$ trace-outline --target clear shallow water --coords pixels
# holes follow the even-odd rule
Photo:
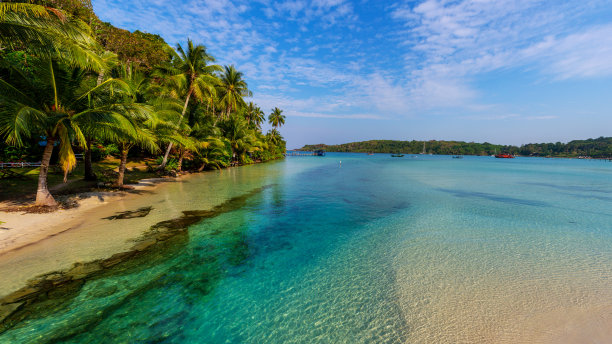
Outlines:
[[[598,161],[522,158],[510,160],[468,156],[460,160],[442,156],[392,158],[388,155],[330,154],[326,157],[298,157],[255,169],[270,169],[270,173],[253,174],[258,181],[236,178],[233,182],[244,185],[244,193],[254,190],[253,185],[268,185],[259,192],[253,192],[240,207],[197,224],[152,255],[125,265],[87,283],[51,315],[30,318],[0,336],[0,341],[20,343],[38,342],[99,343],[113,342],[216,343],[390,343],[559,342],[554,336],[565,331],[581,337],[580,329],[589,328],[591,334],[605,333],[612,323],[612,164]],[[206,190],[181,189],[188,196]]]

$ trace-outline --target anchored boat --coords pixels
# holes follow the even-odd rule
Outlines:
[[[501,153],[499,154],[494,155],[496,159],[497,158],[515,158],[514,156],[510,154]]]

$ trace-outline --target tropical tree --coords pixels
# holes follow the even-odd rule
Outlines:
[[[0,2],[0,45],[11,49],[25,50],[32,54],[41,57],[60,59],[69,65],[98,70],[104,65],[94,51],[97,44],[92,36],[91,28],[85,23],[77,18],[68,15],[63,11],[58,9],[35,4],[25,3]]]
[[[125,120],[122,124],[111,129],[106,139],[118,143],[120,154],[120,162],[117,179],[115,185],[119,187],[123,187],[128,154],[131,148],[135,146],[139,146],[153,153],[159,151],[159,149],[154,131],[158,123],[158,119],[155,111],[156,107],[149,105],[144,105],[151,89],[148,80],[143,73],[136,70],[132,64],[123,64],[119,70],[120,76],[120,80],[125,83],[124,92],[120,93],[118,101],[141,109],[137,116],[130,116],[134,113],[128,112],[124,114]],[[162,103],[156,102],[159,108]],[[129,124],[124,122],[129,120]]]
[[[283,110],[280,109],[276,107],[272,109],[272,113],[269,115],[268,120],[271,125],[275,128],[281,127],[281,126],[285,124],[285,118],[286,118],[282,113]]]
[[[221,129],[225,138],[229,141],[232,153],[232,158],[233,162],[246,161],[246,153],[259,149],[262,143],[258,141],[256,135],[248,126],[248,122],[239,114],[234,113],[226,120],[221,123]]]
[[[179,43],[177,47],[178,54],[174,58],[172,64],[168,64],[159,69],[157,75],[164,77],[167,84],[170,87],[172,95],[177,98],[184,96],[185,98],[183,109],[177,124],[177,128],[180,128],[191,98],[193,97],[200,101],[207,98],[207,96],[215,94],[215,85],[219,82],[213,73],[221,69],[218,65],[208,65],[209,62],[213,62],[214,58],[207,54],[205,46],[201,45],[194,45],[192,41],[188,40],[186,52]],[[167,163],[168,158],[174,142],[169,142],[161,164],[159,168],[163,169]]]
[[[127,113],[136,118],[139,108],[119,103],[109,103],[93,107],[88,106],[88,97],[108,87],[122,86],[117,80],[109,79],[97,86],[91,87],[82,83],[88,74],[80,68],[72,68],[47,59],[34,59],[28,62],[33,72],[29,73],[14,67],[5,72],[8,81],[0,80],[0,134],[8,144],[23,145],[26,138],[42,135],[47,139],[41,162],[36,199],[36,205],[53,206],[57,204],[47,187],[47,178],[50,160],[55,144],[59,142],[59,163],[64,171],[64,181],[68,173],[76,166],[76,160],[72,147],[73,141],[82,146],[86,145],[83,130],[96,126],[100,128],[125,125],[124,117]]]
[[[259,108],[261,107],[256,107],[254,112],[252,121],[255,125],[255,127],[259,130],[261,130],[261,126],[262,124],[265,120],[265,113]]]
[[[225,66],[222,74],[220,78],[220,85],[218,86],[220,102],[225,109],[225,118],[229,118],[231,111],[239,108],[239,106],[244,106],[245,104],[243,97],[248,97],[252,96],[252,92],[248,90],[248,86],[246,82],[243,78],[243,73],[236,70],[234,66],[230,65],[231,66]]]
[[[248,102],[246,106],[245,111],[245,118],[252,128],[260,129],[261,124],[265,119],[265,115],[263,111],[252,102]]]
[[[89,132],[85,132],[86,144],[84,151],[84,179],[92,181],[98,179],[93,170],[91,147],[97,131],[95,127]],[[116,54],[110,51],[106,51],[100,54],[100,58],[104,64],[97,74],[96,86],[99,86],[108,76],[109,72],[119,64],[119,61]],[[90,102],[98,102],[99,104],[108,100],[106,99],[90,99]]]

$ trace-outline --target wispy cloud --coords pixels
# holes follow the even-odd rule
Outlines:
[[[583,25],[577,33],[575,23],[585,11],[595,11],[602,1],[583,1],[579,3],[561,3],[554,1],[528,0],[496,1],[468,1],[427,0],[415,3],[411,1],[401,5],[392,6],[391,16],[405,25],[397,39],[406,49],[406,69],[412,77],[409,81],[413,86],[409,95],[416,103],[425,107],[436,106],[456,106],[473,104],[477,100],[479,91],[473,86],[474,79],[480,75],[497,70],[530,69],[538,70],[542,77],[550,76],[551,81],[561,79],[603,77],[612,75],[612,25],[594,26]],[[420,53],[421,58],[412,58]]]

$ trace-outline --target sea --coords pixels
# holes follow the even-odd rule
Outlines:
[[[513,159],[467,156],[460,160],[449,156],[407,154],[400,158],[385,154],[329,153],[325,157],[305,156],[199,175],[154,192],[181,201],[146,203],[152,196],[142,195],[142,203],[164,213],[164,207],[178,207],[192,218],[178,234],[144,254],[112,267],[54,295],[53,291],[10,329],[0,334],[0,343],[562,343],[612,342],[612,165],[611,161],[518,157]],[[213,209],[206,201],[216,189],[210,185],[233,190]],[[114,226],[129,226],[129,220],[118,220]]]

